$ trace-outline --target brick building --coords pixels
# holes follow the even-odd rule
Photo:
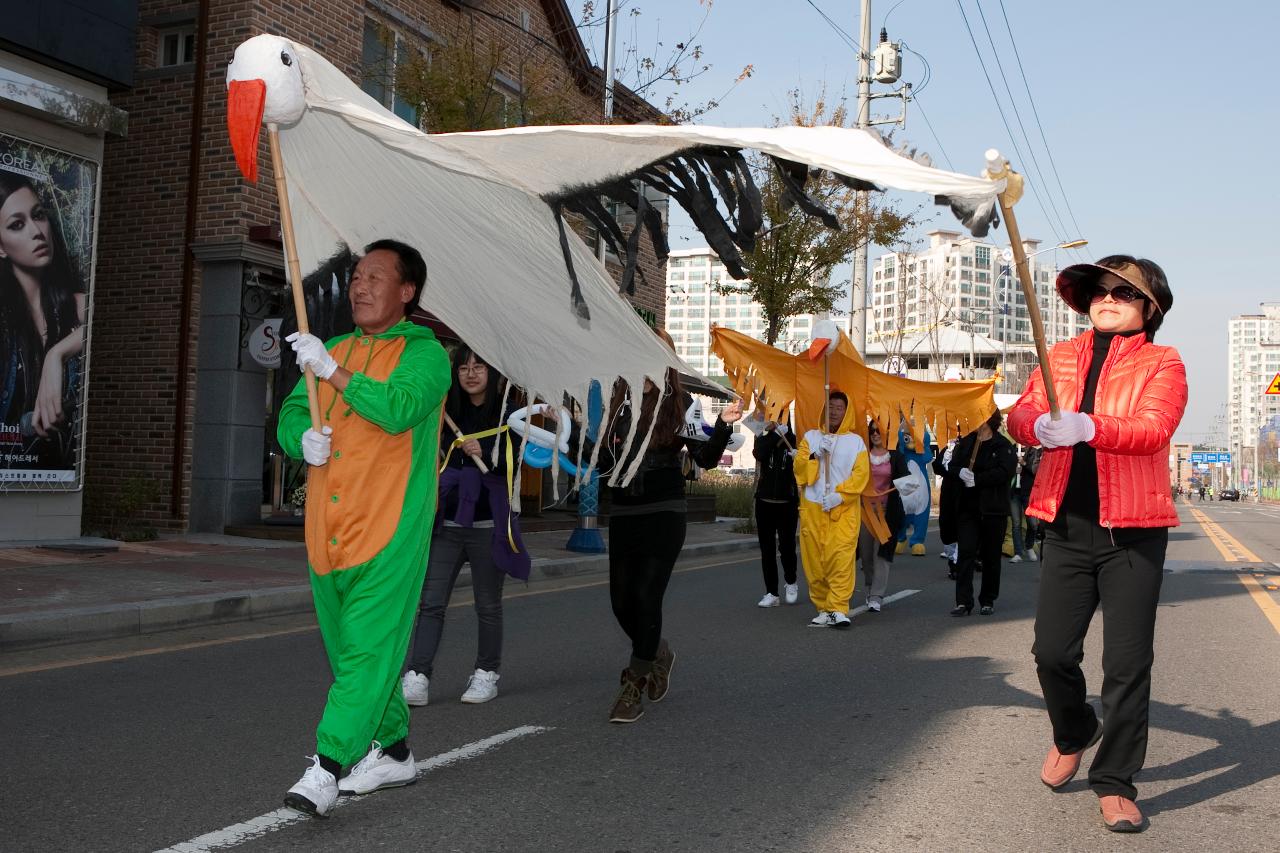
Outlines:
[[[250,359],[247,344],[265,320],[288,312],[275,193],[264,133],[259,183],[245,183],[235,167],[225,128],[225,72],[236,45],[257,33],[272,32],[313,47],[403,118],[420,125],[425,121],[398,90],[397,66],[416,57],[424,60],[465,38],[486,56],[500,57],[492,88],[502,109],[494,113],[497,124],[514,123],[530,62],[540,70],[539,83],[557,94],[564,121],[600,122],[603,74],[592,66],[565,0],[313,0],[308,4],[272,0],[138,1],[133,87],[111,93],[111,105],[129,116],[129,136],[106,139],[92,328],[92,364],[84,461],[84,523],[86,530],[126,516],[163,529],[222,531],[226,525],[258,521],[263,506],[288,500],[269,419],[277,372]],[[660,324],[663,313],[663,270],[647,244],[640,259],[646,274],[633,302]],[[630,92],[618,89],[616,119],[628,122],[657,120],[658,111]]]

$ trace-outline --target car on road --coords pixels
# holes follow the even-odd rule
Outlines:
[[[1236,489],[1224,489],[1219,492],[1218,497],[1220,501],[1225,500],[1236,501],[1240,501],[1240,492]]]

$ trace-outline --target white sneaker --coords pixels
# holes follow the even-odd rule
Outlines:
[[[830,626],[837,629],[847,629],[851,627],[851,621],[847,614],[843,612],[837,611],[830,615]]]
[[[823,628],[828,627],[832,624],[831,621],[832,614],[826,611],[820,611],[809,623],[809,627],[814,627]]]
[[[765,593],[763,597],[759,601],[757,606],[762,608],[775,607],[779,605],[780,601],[779,596],[769,593]]]
[[[410,669],[402,678],[402,690],[406,704],[417,707],[428,705],[429,693],[429,681],[428,677]]]
[[[311,756],[313,763],[305,772],[301,778],[287,793],[284,799],[285,805],[303,813],[322,818],[327,816],[340,794],[335,776],[321,766],[318,755]]]
[[[878,598],[872,598],[867,600],[867,608],[869,612],[879,613],[882,609],[882,601]]]
[[[1023,561],[1023,557],[1020,555],[1015,553],[1010,559],[1010,563],[1019,563]]]
[[[785,584],[784,591],[784,600],[787,605],[793,605],[797,603],[798,599],[798,584]]]
[[[1025,556],[1028,561],[1034,562],[1038,561],[1038,557],[1035,551],[1031,549],[1029,549],[1025,552]]]
[[[477,669],[469,679],[467,689],[461,697],[462,702],[472,704],[478,704],[487,702],[495,698],[498,694],[497,685],[500,675],[496,672],[487,671],[482,669]]]
[[[411,752],[404,761],[398,761],[385,753],[378,742],[374,741],[370,750],[358,763],[351,768],[338,784],[338,793],[345,795],[356,795],[367,794],[382,788],[402,786],[414,783],[417,777],[416,765]]]

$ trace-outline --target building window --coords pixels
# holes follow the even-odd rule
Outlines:
[[[396,68],[410,62],[412,48],[399,33],[367,17],[364,22],[361,61],[361,88],[400,118],[415,127],[420,127],[420,118],[417,108],[401,97],[395,91]]]
[[[991,263],[991,248],[978,245],[975,249],[976,264],[981,267],[989,267]]]
[[[195,33],[194,28],[187,27],[163,32],[159,34],[157,65],[161,67],[169,67],[188,64],[195,62]]]

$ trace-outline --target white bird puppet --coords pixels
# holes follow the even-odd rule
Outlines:
[[[632,290],[641,230],[649,232],[661,257],[667,252],[661,218],[637,189],[643,184],[683,204],[733,276],[742,273],[741,258],[761,228],[759,193],[741,152],[755,148],[771,157],[801,207],[814,215],[830,217],[802,188],[812,169],[827,169],[857,186],[927,192],[951,206],[976,235],[987,232],[1002,182],[944,172],[897,155],[865,131],[826,127],[743,128],[628,126],[533,127],[478,133],[427,135],[393,115],[315,51],[278,36],[260,35],[240,44],[228,69],[228,126],[237,163],[248,179],[256,179],[260,124],[277,125],[302,279],[323,271],[334,257],[381,238],[402,239],[423,253],[429,277],[420,302],[533,398],[559,402],[564,394],[584,402],[593,379],[607,388],[619,377],[636,389],[649,377],[661,388],[667,367],[692,372],[641,320],[590,249],[564,224],[563,211],[580,212],[597,226],[627,267],[622,290]],[[601,195],[631,203],[637,214],[632,232],[626,235],[600,202]]]

